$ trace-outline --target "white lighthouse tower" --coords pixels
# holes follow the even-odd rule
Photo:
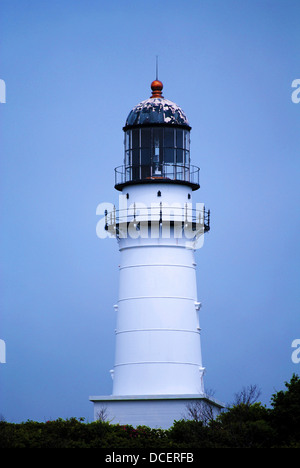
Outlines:
[[[203,380],[204,369],[201,354],[199,312],[201,306],[197,294],[195,253],[203,243],[204,233],[210,229],[210,216],[202,204],[193,202],[193,193],[199,189],[199,168],[190,163],[190,126],[186,116],[180,107],[162,96],[163,85],[158,79],[151,83],[152,96],[134,107],[129,114],[124,127],[125,141],[124,164],[115,169],[115,187],[120,193],[120,206],[105,214],[105,229],[118,240],[120,255],[120,276],[118,301],[116,305],[115,360],[111,373],[113,380],[113,395],[89,397],[94,403],[94,419],[105,413],[108,419],[115,423],[167,428],[176,420],[187,416],[187,406],[200,401],[217,411],[221,408],[222,404],[206,395]]]

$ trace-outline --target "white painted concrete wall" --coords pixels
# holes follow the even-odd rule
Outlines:
[[[172,426],[175,420],[190,419],[191,417],[188,410],[188,406],[198,404],[209,405],[214,417],[222,410],[223,404],[214,399],[204,398],[193,396],[184,395],[178,396],[170,395],[163,398],[164,397],[150,398],[152,397],[140,398],[128,397],[128,399],[113,399],[109,397],[98,400],[96,399],[100,397],[90,397],[91,401],[94,401],[94,419],[97,420],[102,417],[113,424],[130,425],[134,427],[141,425],[145,425],[152,428],[168,429]]]
[[[133,239],[129,236],[119,240],[120,260],[120,278],[117,317],[115,363],[113,371],[113,395],[200,394],[204,392],[200,337],[198,303],[196,283],[196,267],[193,249],[186,248],[186,238],[176,239],[171,233],[170,238],[139,238]],[[178,203],[182,205],[193,202],[187,197],[193,193],[188,186],[172,184],[142,184],[124,187],[123,193],[129,195],[127,204],[140,203],[150,207],[151,203]],[[157,197],[158,189],[161,193],[161,197]]]

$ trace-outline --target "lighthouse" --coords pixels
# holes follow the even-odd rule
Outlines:
[[[115,169],[115,188],[119,193],[119,206],[105,212],[104,227],[108,235],[116,238],[120,254],[118,300],[114,307],[116,314],[115,347],[114,367],[110,370],[112,378],[112,394],[108,396],[94,396],[89,398],[94,404],[94,416],[97,420],[103,414],[113,423],[137,425],[166,428],[171,426],[175,419],[181,419],[187,416],[187,408],[200,402],[209,406],[215,414],[222,408],[222,404],[205,393],[204,378],[205,369],[202,362],[200,332],[200,317],[201,303],[197,294],[196,267],[196,255],[203,244],[204,236],[210,229],[210,211],[201,203],[194,200],[194,195],[200,187],[199,176],[199,167],[191,164],[190,145],[191,126],[183,110],[177,104],[163,97],[163,83],[157,79],[151,83],[151,96],[134,107],[129,113],[124,126],[124,155],[123,164]]]

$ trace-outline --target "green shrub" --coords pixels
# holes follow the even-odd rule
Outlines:
[[[272,396],[271,408],[267,408],[259,403],[241,403],[233,405],[223,412],[214,420],[207,421],[195,420],[185,420],[175,421],[170,430],[152,429],[146,426],[139,426],[135,428],[129,425],[121,425],[100,421],[85,424],[82,418],[59,419],[42,423],[29,420],[23,423],[17,424],[0,421],[0,448],[94,448],[115,449],[120,448],[133,449],[153,449],[158,450],[162,448],[177,449],[216,448],[300,448],[300,380],[298,376],[294,375],[289,383],[285,383],[286,391],[280,391]]]

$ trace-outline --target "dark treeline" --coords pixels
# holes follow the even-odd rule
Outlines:
[[[289,382],[285,382],[285,389],[272,395],[269,408],[253,400],[256,392],[254,387],[240,393],[233,404],[227,408],[215,419],[209,417],[209,412],[202,408],[189,408],[190,416],[194,418],[175,421],[172,427],[168,430],[154,429],[144,426],[134,428],[128,425],[124,426],[101,420],[85,424],[84,420],[75,418],[41,422],[28,421],[16,424],[4,421],[0,421],[0,448],[70,448],[137,449],[156,449],[181,450],[203,448],[300,448],[300,378],[294,374]]]

